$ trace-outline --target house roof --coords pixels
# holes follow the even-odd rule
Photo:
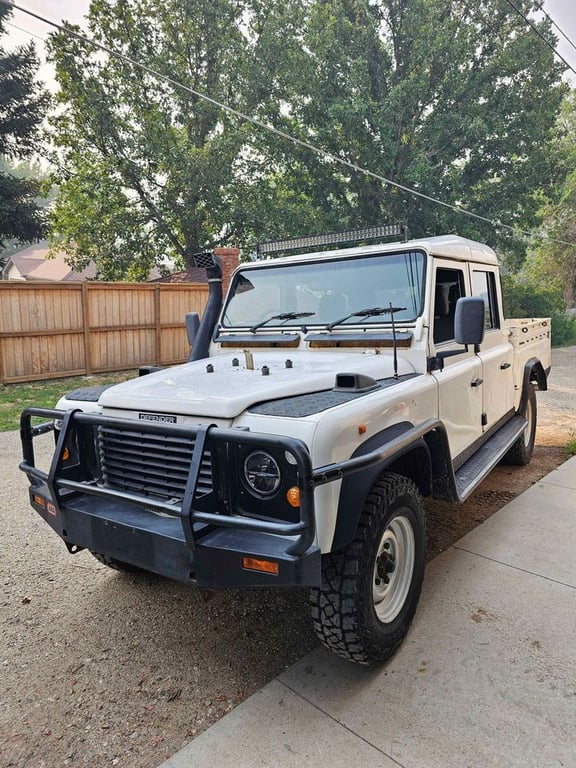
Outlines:
[[[194,267],[187,270],[171,274],[154,280],[154,282],[169,283],[183,282],[202,283],[207,283],[208,279],[205,268]]]
[[[62,252],[57,252],[48,259],[49,247],[47,241],[40,241],[12,255],[8,260],[2,274],[4,278],[8,277],[10,271],[16,270],[20,274],[20,279],[28,281],[40,280],[61,281],[77,281],[96,278],[96,268],[94,264],[90,264],[87,268],[79,272],[74,271],[66,262],[66,255]]]

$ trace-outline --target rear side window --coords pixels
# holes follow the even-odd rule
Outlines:
[[[485,306],[485,330],[495,329],[500,327],[500,320],[498,313],[496,295],[496,284],[494,272],[488,271],[472,270],[472,291],[474,296],[483,298]]]

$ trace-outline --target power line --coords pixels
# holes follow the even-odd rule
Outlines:
[[[511,232],[515,235],[534,236],[543,236],[533,231],[519,229],[499,221],[491,219],[454,204],[448,203],[418,191],[315,146],[309,142],[294,136],[278,128],[246,114],[229,105],[219,101],[178,81],[127,55],[83,35],[64,25],[60,24],[18,5],[10,0],[0,0],[0,4],[16,9],[76,39],[146,72],[154,77],[198,98],[244,121],[278,136],[296,145],[309,150],[320,157],[372,178],[414,196],[468,217]],[[552,242],[573,247],[576,243],[555,239],[546,235],[546,239]],[[550,44],[542,37],[546,44]],[[512,5],[511,0],[507,1]]]
[[[5,23],[9,26],[17,30],[37,39],[43,42],[46,41],[44,37],[22,27],[21,27],[14,23],[6,20]],[[7,3],[2,3],[5,4]]]
[[[556,22],[544,9],[543,0],[542,1],[537,9],[545,16],[564,38],[576,52],[576,45]]]
[[[576,71],[558,51],[554,46],[542,33],[529,17],[511,0],[507,0],[508,3],[516,12],[531,28],[538,36],[566,66],[569,69],[576,75]]]

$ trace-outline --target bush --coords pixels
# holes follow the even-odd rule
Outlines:
[[[555,288],[543,287],[522,276],[516,275],[506,275],[502,280],[505,312],[506,317],[552,317],[552,345],[557,347],[576,343],[576,318],[566,315],[564,299],[561,291]]]
[[[576,344],[576,317],[567,315],[566,313],[552,314],[552,346],[564,346]]]

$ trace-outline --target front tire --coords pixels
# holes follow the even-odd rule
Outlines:
[[[344,551],[323,555],[321,588],[311,590],[311,607],[315,630],[322,643],[331,650],[342,657],[363,665],[376,665],[388,659],[396,650],[406,635],[414,617],[422,586],[426,554],[425,516],[420,495],[413,482],[398,475],[386,473],[376,482],[366,500],[354,538]]]

